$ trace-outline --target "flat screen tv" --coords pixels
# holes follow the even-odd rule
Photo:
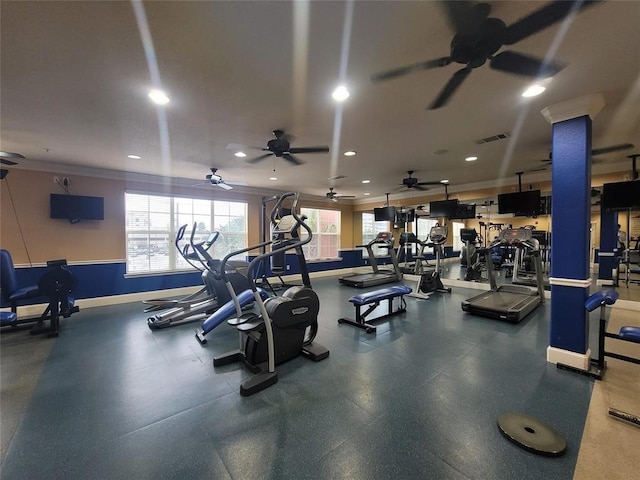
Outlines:
[[[396,208],[392,206],[387,207],[374,208],[374,217],[375,221],[389,221],[394,222],[396,218]]]
[[[104,197],[98,197],[63,194],[50,194],[50,218],[55,219],[66,219],[74,223],[81,220],[104,220]]]
[[[448,200],[430,202],[430,207],[429,216],[432,218],[438,218],[443,217],[450,218],[454,218],[458,210],[458,199]]]
[[[406,209],[408,210],[399,211],[399,209],[396,213],[396,223],[400,224],[409,223],[413,222],[415,219],[415,210],[413,209]]]
[[[451,218],[460,219],[470,219],[476,217],[476,204],[464,204],[460,203],[457,207],[456,215]]]
[[[517,192],[502,194],[498,194],[498,214],[504,214],[512,213],[516,216],[536,216],[541,214],[541,199],[540,190],[528,190],[530,191]]]
[[[609,210],[625,210],[631,208],[640,208],[640,181],[636,180],[634,181],[628,181],[604,184],[603,187],[601,204],[602,208]]]

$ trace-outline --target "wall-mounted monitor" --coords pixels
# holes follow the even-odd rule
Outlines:
[[[374,208],[374,217],[375,221],[389,221],[394,222],[396,218],[396,209],[393,205],[388,207]]]
[[[415,210],[413,209],[407,209],[403,210],[397,210],[396,213],[396,220],[395,220],[397,224],[412,223],[415,219]]]
[[[50,194],[50,218],[55,219],[66,219],[74,223],[81,220],[104,220],[104,197],[98,197],[63,194]]]
[[[633,181],[629,181],[612,183],[608,183],[603,185],[601,205],[603,209],[612,210],[625,210],[631,208],[640,208],[640,181],[637,180]]]
[[[498,195],[498,214],[504,214],[512,213],[516,216],[536,216],[541,214],[541,199],[540,190],[531,190],[527,191],[501,194]]]
[[[456,213],[452,218],[459,219],[471,219],[476,217],[476,204],[468,204],[458,203]]]
[[[458,210],[458,199],[448,200],[430,202],[430,209],[429,216],[432,218],[439,218],[443,217],[450,218],[454,218]]]

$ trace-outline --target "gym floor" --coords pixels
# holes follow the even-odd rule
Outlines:
[[[251,397],[240,397],[239,384],[250,375],[237,364],[213,369],[212,356],[238,347],[237,332],[224,324],[208,335],[208,343],[201,347],[192,335],[197,323],[150,332],[140,303],[85,309],[62,322],[59,339],[33,338],[25,332],[2,334],[2,479],[109,479],[113,478],[248,479],[428,479],[573,479],[594,383],[585,377],[559,370],[545,361],[549,327],[549,304],[540,307],[518,325],[465,314],[459,303],[478,291],[454,287],[452,294],[434,294],[430,300],[407,298],[407,312],[380,323],[375,335],[336,322],[339,317],[355,315],[348,298],[363,291],[340,285],[335,277],[312,279],[321,301],[318,342],[330,349],[329,359],[315,363],[300,357],[278,367],[279,383]],[[563,434],[569,446],[565,455],[557,458],[538,456],[513,445],[500,434],[495,421],[504,412],[522,412],[541,419]]]

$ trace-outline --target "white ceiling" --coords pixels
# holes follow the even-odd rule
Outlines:
[[[640,1],[611,1],[586,9],[569,21],[557,24],[500,51],[511,50],[542,58],[547,55],[568,66],[552,79],[545,94],[525,101],[520,94],[532,81],[483,66],[474,70],[447,105],[437,110],[425,109],[461,64],[418,72],[374,85],[370,75],[407,64],[449,55],[453,32],[440,5],[432,1],[289,2],[285,1],[143,2],[152,48],[143,49],[144,28],[137,22],[133,4],[125,1],[67,2],[1,2],[1,7],[1,149],[26,155],[18,168],[87,167],[201,180],[213,165],[226,181],[264,189],[294,190],[322,197],[332,184],[338,193],[362,198],[365,191],[375,196],[398,191],[408,169],[421,181],[437,181],[447,178],[453,186],[502,179],[515,182],[514,172],[537,168],[550,152],[551,127],[540,113],[543,107],[591,93],[602,93],[607,105],[593,122],[593,147],[597,148],[620,143],[640,144],[640,50],[638,46]],[[235,157],[227,145],[231,143],[265,147],[273,129],[283,129],[293,135],[292,147],[330,145],[329,154],[299,154],[306,164],[296,167],[275,156],[253,165]],[[491,2],[492,14],[509,24],[541,7],[544,2]],[[601,156],[611,170],[631,170],[627,157],[637,149]],[[159,82],[172,100],[163,109],[151,104],[146,93]],[[348,86],[352,96],[339,107],[331,99],[331,90],[341,82]],[[511,138],[479,146],[475,140],[505,132]],[[341,153],[353,148],[359,155],[348,158]],[[464,156],[477,155],[480,160],[466,164]],[[139,154],[142,160],[128,160],[127,154]],[[327,178],[339,174],[347,177],[334,182]],[[279,181],[269,181],[274,166]],[[345,13],[353,6],[351,21]]]

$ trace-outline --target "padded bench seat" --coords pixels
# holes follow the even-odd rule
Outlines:
[[[406,295],[412,292],[412,288],[402,285],[395,285],[397,286],[388,287],[352,296],[347,300],[355,305],[366,305],[371,303]]]
[[[403,297],[413,291],[411,288],[403,285],[395,285],[393,286],[384,288],[352,296],[347,300],[355,306],[356,312],[356,319],[354,320],[343,318],[338,319],[338,323],[347,323],[351,325],[364,330],[368,333],[376,333],[376,327],[366,321],[366,317],[374,311],[379,306],[381,302],[386,300],[388,303],[388,309],[386,314],[374,318],[369,321],[382,319],[406,311],[406,304]],[[393,309],[393,300],[399,297],[400,303],[396,310]],[[360,309],[364,306],[369,306],[363,313]]]
[[[15,322],[17,318],[17,314],[13,312],[2,311],[1,313],[0,311],[0,326],[7,326],[11,325]]]

